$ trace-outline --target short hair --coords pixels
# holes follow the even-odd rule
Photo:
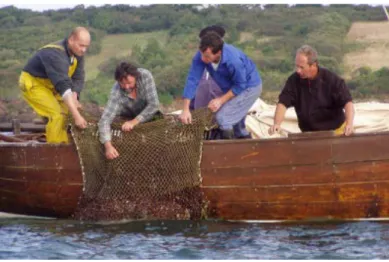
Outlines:
[[[223,27],[216,25],[210,25],[212,26],[208,26],[202,29],[199,34],[199,38],[201,38],[206,34],[210,32],[214,32],[218,34],[221,38],[223,38],[225,34],[225,29]]]
[[[137,67],[129,63],[125,62],[121,62],[116,68],[114,76],[116,81],[120,81],[124,78],[125,78],[129,75],[133,76],[137,80],[140,75],[140,74]]]
[[[319,64],[318,63],[318,55],[316,50],[312,47],[308,45],[304,45],[297,49],[296,54],[302,54],[306,56],[308,60],[308,64],[311,65],[315,63]]]
[[[224,42],[220,36],[216,33],[212,31],[211,31],[207,33],[201,38],[199,48],[201,52],[203,52],[207,50],[209,48],[211,48],[212,53],[215,54],[221,50],[222,50]]]
[[[81,32],[85,32],[89,33],[88,29],[84,27],[75,27],[70,33],[68,37],[69,38],[74,37],[78,37]]]

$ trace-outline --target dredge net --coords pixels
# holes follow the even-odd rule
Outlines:
[[[192,125],[182,125],[176,117],[170,116],[140,125],[129,132],[121,132],[121,126],[125,120],[120,119],[111,125],[112,137],[111,141],[121,156],[111,161],[105,158],[104,146],[99,142],[97,124],[99,117],[86,117],[88,128],[82,130],[72,125],[71,132],[76,145],[82,169],[84,182],[84,189],[74,216],[76,219],[92,221],[106,221],[128,219],[141,219],[145,220],[162,219],[199,219],[206,213],[207,203],[200,190],[201,179],[200,172],[200,165],[204,131],[212,125],[212,113],[208,110],[204,108],[192,112]]]

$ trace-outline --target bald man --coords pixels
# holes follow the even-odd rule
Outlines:
[[[19,80],[19,85],[21,89],[23,97],[26,101],[39,115],[47,118],[48,122],[46,126],[46,139],[48,143],[68,143],[67,126],[67,119],[69,110],[75,121],[76,126],[80,128],[86,128],[87,123],[78,110],[81,106],[78,101],[80,93],[84,85],[84,56],[90,44],[91,39],[90,34],[86,28],[82,27],[76,27],[67,38],[44,46],[37,51],[24,67]]]

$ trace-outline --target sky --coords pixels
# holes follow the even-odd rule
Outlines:
[[[47,0],[45,1],[7,0],[1,0],[0,4],[0,8],[5,6],[12,5],[16,6],[17,8],[30,9],[36,11],[42,11],[51,9],[72,8],[80,4],[84,4],[86,7],[91,6],[101,6],[107,4],[115,5],[118,4],[137,5],[158,4],[202,4],[209,3],[208,1],[194,0],[135,0],[131,1],[117,0],[68,0],[67,1],[61,0],[57,0],[55,4],[49,4]],[[316,0],[267,0],[263,1],[251,0],[216,0],[211,3],[226,4],[231,4],[235,3],[244,4],[277,4],[281,3],[285,4],[306,3],[311,3],[322,4],[324,1]],[[383,5],[389,6],[389,0],[327,0],[324,4],[334,4],[338,3],[351,4],[360,4]]]
[[[90,6],[101,6],[108,3],[113,4],[128,4],[128,2],[122,1],[110,1],[106,0],[104,1],[100,0],[94,1],[76,1],[72,0],[66,1],[56,1],[56,4],[52,4],[41,2],[30,3],[27,1],[17,1],[3,0],[0,4],[0,8],[6,6],[13,5],[17,7],[17,8],[26,9],[30,9],[36,11],[43,11],[53,9],[55,10],[65,8],[72,8],[76,6],[76,5],[83,4],[87,7]],[[132,1],[132,3],[137,3],[133,1]]]

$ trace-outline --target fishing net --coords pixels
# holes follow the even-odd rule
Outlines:
[[[207,204],[200,190],[201,179],[200,172],[200,165],[204,130],[212,126],[212,113],[206,109],[200,109],[192,112],[192,124],[188,125],[181,124],[177,117],[172,116],[139,125],[130,132],[122,132],[121,127],[124,122],[124,119],[117,119],[112,125],[112,143],[121,156],[111,161],[105,158],[104,146],[99,142],[99,136],[97,124],[99,117],[86,117],[88,128],[82,130],[72,125],[71,132],[78,151],[84,179],[84,189],[74,216],[78,219],[91,221],[133,219],[201,219]]]

